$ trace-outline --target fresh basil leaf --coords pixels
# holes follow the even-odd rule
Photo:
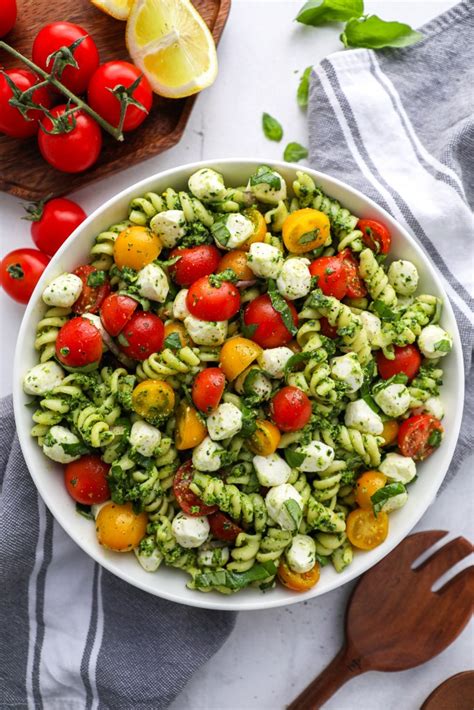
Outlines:
[[[242,407],[242,426],[240,434],[244,439],[249,437],[255,432],[256,428],[256,424],[257,412],[243,404]]]
[[[147,298],[142,297],[134,291],[135,286],[130,286],[128,290],[126,289],[120,289],[117,293],[120,295],[124,295],[129,297],[133,299],[139,303],[144,311],[150,311],[150,302]]]
[[[223,221],[215,221],[211,227],[211,232],[216,241],[225,246],[230,238],[232,236]]]
[[[121,345],[124,347],[129,347],[130,343],[129,342],[123,333],[120,333],[117,339],[120,345]]]
[[[432,430],[429,436],[428,441],[429,446],[435,447],[439,447],[441,443],[442,439],[442,431],[439,429],[435,429],[433,430]]]
[[[106,277],[106,272],[102,270],[97,270],[90,273],[87,278],[87,285],[93,288],[99,287],[105,283]]]
[[[263,581],[276,574],[277,568],[273,562],[266,562],[259,564],[254,564],[249,570],[240,573],[222,569],[204,572],[197,575],[194,579],[194,585],[198,588],[221,587],[225,587],[233,591],[237,591],[257,581]]]
[[[313,66],[308,66],[304,71],[301,76],[297,90],[297,102],[300,107],[304,109],[308,107],[309,87],[309,82]]]
[[[363,14],[364,9],[363,0],[308,0],[300,10],[296,18],[297,21],[304,24],[314,26],[319,26],[329,22],[337,22],[344,21],[359,17]]]
[[[281,180],[279,176],[275,173],[266,165],[261,165],[257,170],[255,174],[251,176],[249,182],[251,187],[260,184],[266,184],[270,187],[277,190],[281,189]]]
[[[289,142],[284,151],[283,157],[286,162],[297,162],[307,157],[308,156],[308,152],[307,148],[296,142]]]
[[[284,506],[290,516],[292,520],[294,525],[293,530],[298,530],[301,523],[302,517],[302,511],[296,500],[291,498],[285,501]]]
[[[94,521],[94,517],[91,511],[91,506],[83,504],[76,502],[76,512],[86,518]]]
[[[65,453],[70,456],[80,456],[90,452],[89,448],[81,442],[76,443],[61,443],[59,444]]]
[[[397,314],[384,303],[380,300],[375,300],[372,304],[372,308],[375,313],[383,320],[394,320],[397,318]]]
[[[171,266],[175,264],[182,258],[180,255],[177,255],[173,257],[165,260],[162,260],[156,259],[153,263],[162,267],[166,267]]]
[[[388,499],[406,492],[405,486],[399,482],[388,484],[378,490],[371,496],[371,500],[374,514],[375,516],[382,510],[383,506]]]
[[[434,350],[440,352],[450,352],[451,348],[451,344],[449,340],[445,339],[437,342],[434,347]]]
[[[291,468],[298,468],[305,459],[305,455],[294,450],[287,448],[284,451],[285,460]]]
[[[322,568],[323,567],[330,563],[330,558],[327,556],[321,555],[317,553],[316,556],[316,560]]]
[[[304,245],[310,243],[316,239],[320,232],[319,227],[315,229],[305,233],[298,239],[298,243],[302,245]]]
[[[385,21],[375,15],[349,19],[340,38],[344,45],[348,47],[379,49],[386,47],[404,47],[412,45],[420,41],[424,37],[421,33],[414,30],[407,24],[394,21]]]
[[[282,139],[283,135],[283,129],[281,125],[278,120],[273,117],[269,114],[264,112],[262,115],[262,125],[263,131],[267,139],[278,142]]]
[[[269,280],[268,294],[270,298],[273,308],[280,314],[284,324],[287,329],[292,335],[296,335],[298,329],[297,328],[294,323],[292,315],[287,303],[281,294],[276,289],[274,280]]]
[[[136,281],[138,276],[138,272],[130,267],[126,266],[119,270],[119,275],[122,280],[128,284],[132,284]]]
[[[241,331],[243,336],[247,338],[251,339],[255,332],[258,327],[258,325],[256,324],[252,324],[246,325],[242,319],[241,326]]]
[[[180,337],[177,332],[172,332],[165,338],[164,342],[164,346],[173,350],[179,350],[182,346]]]
[[[284,368],[285,376],[289,372],[296,366],[311,359],[313,353],[309,351],[305,351],[303,352],[296,353],[289,358],[286,363]]]

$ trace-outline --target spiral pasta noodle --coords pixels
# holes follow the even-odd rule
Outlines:
[[[166,348],[159,353],[154,353],[144,361],[137,366],[136,372],[138,381],[142,381],[146,379],[164,379],[178,375],[185,374],[195,374],[199,370],[201,363],[199,356],[189,347],[187,346],[176,351]]]
[[[91,264],[99,270],[109,271],[114,262],[113,257],[115,241],[118,235],[127,228],[131,224],[129,220],[124,220],[123,222],[112,225],[108,229],[103,231],[98,234],[90,251]]]
[[[388,277],[382,267],[378,264],[372,249],[365,248],[360,255],[359,272],[366,284],[371,297],[375,300],[379,300],[389,307],[397,304],[397,296],[395,291],[389,282]]]
[[[436,313],[439,302],[438,298],[434,296],[424,294],[415,298],[414,302],[402,313],[398,319],[384,322],[382,326],[382,333],[389,343],[392,343],[398,346],[403,346],[414,343],[417,337],[420,335],[422,328],[428,324]]]
[[[57,336],[60,329],[67,321],[72,309],[66,308],[52,307],[48,308],[38,323],[36,331],[36,336],[34,346],[39,353],[41,363],[45,362],[55,356],[55,345]]]
[[[235,545],[230,554],[233,561],[227,564],[227,570],[238,572],[243,572],[251,568],[253,565],[260,547],[261,535],[259,534],[250,534],[243,532],[236,537]]]
[[[267,523],[267,512],[263,498],[257,494],[244,494],[234,485],[225,484],[221,479],[197,472],[194,476],[190,488],[207,505],[216,505],[223,511],[228,513],[233,519],[242,521],[245,525],[252,526],[256,532],[262,531]]]

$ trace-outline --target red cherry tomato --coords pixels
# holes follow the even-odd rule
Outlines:
[[[11,106],[9,102],[13,95],[12,90],[3,72],[0,76],[0,132],[15,138],[25,138],[35,135],[39,128],[39,121],[44,115],[40,109],[31,109],[27,111],[28,118],[24,118],[18,109]],[[29,70],[16,68],[4,72],[20,91],[25,91],[39,82],[38,76]],[[32,100],[36,103],[49,108],[52,102],[51,97],[45,86],[36,90],[32,96]]]
[[[102,354],[102,338],[100,332],[90,320],[80,317],[75,317],[64,324],[59,331],[56,341],[56,358],[64,365],[71,368],[84,367],[97,363],[100,359]]]
[[[114,337],[120,333],[128,322],[137,308],[139,303],[128,296],[114,293],[105,298],[100,309],[100,315],[102,323],[109,334]]]
[[[16,22],[17,14],[16,0],[2,0],[0,8],[0,37],[2,37],[12,30]]]
[[[55,198],[46,202],[40,201],[27,208],[28,215],[24,218],[31,221],[31,233],[33,241],[40,250],[51,256],[55,253],[72,232],[83,222],[87,215],[79,205],[67,198]]]
[[[387,228],[381,223],[377,221],[369,219],[360,219],[358,223],[357,227],[363,234],[363,240],[366,245],[376,253],[386,254],[389,252],[391,244],[391,237]]]
[[[251,326],[256,325],[257,327],[249,337],[263,348],[271,348],[281,346],[290,342],[293,336],[284,324],[283,320],[279,312],[274,309],[267,293],[258,297],[248,304],[244,312],[244,322],[246,326]],[[293,305],[290,301],[286,301],[292,317],[295,326],[299,325],[297,313]]]
[[[418,349],[415,345],[408,345],[403,347],[398,346],[394,346],[394,359],[390,360],[385,357],[381,351],[377,354],[377,365],[380,376],[384,379],[388,379],[399,373],[405,373],[410,380],[414,378],[418,372],[422,361],[421,355]]]
[[[61,21],[45,25],[36,36],[33,44],[32,53],[33,62],[46,71],[50,72],[54,62],[49,56],[64,46],[69,46],[82,37],[86,38],[73,50],[73,55],[78,67],[66,66],[60,77],[60,82],[75,94],[83,94],[87,88],[90,79],[99,64],[99,55],[95,43],[86,30],[79,26],[68,22]]]
[[[346,269],[347,287],[346,295],[350,298],[361,298],[367,295],[367,290],[363,281],[358,271],[358,263],[348,248],[346,248],[340,253],[339,257],[342,261]]]
[[[218,506],[209,506],[203,503],[194,492],[190,490],[189,486],[193,479],[194,475],[194,470],[191,461],[187,461],[176,472],[173,482],[173,493],[181,509],[188,515],[197,517],[211,514],[218,510]]]
[[[214,537],[221,540],[231,542],[235,542],[237,536],[244,531],[226,515],[219,511],[209,515],[208,520],[211,532]]]
[[[169,267],[169,272],[176,283],[182,286],[189,286],[199,279],[215,272],[218,266],[221,257],[217,247],[210,245],[201,245],[195,247],[180,249],[174,249],[169,253],[169,258],[180,257],[178,261],[173,265]]]
[[[216,286],[211,285],[209,277],[205,276],[194,282],[190,287],[187,296],[187,306],[191,314],[197,318],[209,321],[222,321],[230,319],[238,312],[240,305],[240,294],[237,288],[231,282],[224,282]]]
[[[1,262],[0,273],[0,277],[1,285],[8,295],[15,300],[23,304],[27,303],[37,283],[49,261],[49,257],[35,249],[19,249],[11,252],[6,255]]]
[[[400,426],[398,433],[398,446],[402,455],[421,461],[427,458],[440,445],[444,431],[440,421],[430,414],[420,414],[411,417],[404,421]]]
[[[143,110],[132,103],[127,105],[123,127],[123,131],[131,131],[135,129],[145,120],[152,106],[152,90],[148,80],[135,65],[128,62],[115,60],[107,62],[99,66],[91,77],[88,89],[88,102],[91,107],[108,122],[114,126],[118,127],[121,114],[121,104],[119,99],[113,91],[118,86],[127,89],[137,80],[141,77],[137,87],[133,90],[132,98],[143,106]]]
[[[103,301],[108,295],[110,291],[110,287],[109,282],[103,271],[99,271],[93,265],[82,265],[72,272],[81,279],[83,284],[82,292],[71,308],[76,314],[90,313],[97,313]]]
[[[220,402],[225,386],[225,376],[221,369],[215,367],[211,367],[200,372],[196,377],[193,384],[192,393],[192,398],[196,407],[203,412],[209,413],[216,409]]]
[[[318,278],[317,285],[325,295],[332,296],[340,300],[342,300],[346,294],[347,288],[347,274],[346,269],[342,261],[339,257],[323,257],[319,258],[310,264],[309,268],[311,275]]]
[[[102,135],[98,124],[89,115],[77,109],[67,120],[69,125],[73,126],[73,115],[76,122],[75,126],[69,132],[57,134],[46,133],[41,129],[38,134],[38,143],[41,154],[46,161],[55,168],[67,173],[76,173],[85,171],[93,165],[99,156],[102,144]],[[56,118],[63,115],[66,110],[66,105],[61,105],[53,108],[50,113]],[[44,117],[40,124],[48,131],[53,130],[53,123],[49,117]]]
[[[132,315],[119,335],[118,340],[121,350],[128,356],[134,359],[142,361],[146,359],[152,354],[158,352],[162,349],[164,338],[164,325],[159,317],[150,313],[141,311]]]
[[[94,455],[84,455],[79,459],[66,465],[64,473],[64,478],[67,491],[76,502],[86,505],[100,504],[106,501],[110,498],[110,492],[107,477],[110,466],[101,460],[100,456]]]
[[[321,333],[325,336],[329,338],[334,339],[338,337],[337,326],[332,326],[326,317],[321,317],[320,319]]]
[[[279,429],[286,432],[296,431],[302,429],[308,422],[311,416],[312,412],[311,402],[305,393],[297,387],[291,386],[286,386],[277,392],[273,397],[270,404],[270,410],[272,418]]]

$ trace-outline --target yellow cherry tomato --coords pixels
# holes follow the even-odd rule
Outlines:
[[[178,322],[173,321],[169,323],[164,326],[164,336],[165,340],[171,334],[175,333],[179,336],[181,347],[189,346],[191,343],[183,324]]]
[[[177,407],[176,415],[175,444],[177,450],[184,450],[193,448],[201,443],[206,438],[207,430],[201,419],[194,408],[183,400]]]
[[[159,238],[147,228],[143,226],[131,226],[119,233],[114,244],[114,259],[117,266],[121,269],[127,267],[137,270],[139,270],[156,259],[159,255],[162,248],[162,244]]]
[[[255,208],[250,208],[244,211],[244,215],[251,220],[254,226],[254,231],[251,237],[244,242],[239,248],[245,251],[249,251],[251,244],[264,241],[267,231],[267,225],[264,216]]]
[[[161,380],[153,380],[149,379],[142,382],[135,387],[132,393],[132,406],[134,411],[152,424],[158,424],[172,413],[175,403],[175,395],[171,386],[167,383]]]
[[[326,214],[317,210],[310,208],[303,208],[292,213],[286,218],[283,224],[282,231],[283,240],[285,245],[290,252],[298,254],[307,252],[323,245],[330,235],[330,224],[329,219]]]
[[[314,567],[307,572],[301,573],[293,572],[289,567],[285,560],[282,560],[279,565],[277,574],[279,579],[282,584],[293,591],[304,592],[314,587],[319,580],[320,576],[320,565],[316,562]]]
[[[96,519],[96,530],[98,541],[101,545],[109,549],[119,552],[127,552],[137,547],[146,533],[146,529],[148,521],[148,517],[145,512],[135,513],[131,503],[121,505],[111,502],[109,502],[100,509]]]
[[[254,342],[246,338],[238,336],[225,342],[221,350],[219,358],[221,368],[229,381],[233,380],[255,360],[262,353],[262,348]]]
[[[255,277],[248,265],[246,252],[242,250],[234,250],[226,253],[220,260],[217,270],[219,274],[227,269],[232,269],[235,273],[239,281],[244,281],[253,280]]]
[[[388,446],[394,443],[397,439],[398,432],[399,428],[399,423],[395,420],[389,420],[383,423],[383,430],[381,436],[384,441],[382,446]]]
[[[271,422],[267,420],[256,420],[256,430],[250,437],[247,443],[250,450],[257,455],[267,456],[275,452],[281,439],[281,434],[277,427]]]
[[[388,516],[385,512],[381,511],[375,516],[371,510],[358,508],[350,513],[346,521],[346,532],[349,540],[353,546],[363,550],[371,550],[383,543],[387,536],[389,527]]]
[[[372,510],[371,496],[386,484],[387,479],[385,475],[378,471],[374,470],[370,471],[366,471],[357,479],[355,489],[355,501],[362,509]]]

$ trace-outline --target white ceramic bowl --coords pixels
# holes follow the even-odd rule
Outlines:
[[[280,586],[266,593],[253,589],[247,589],[231,596],[187,590],[187,575],[176,569],[162,568],[156,573],[145,573],[132,554],[119,554],[107,551],[97,543],[93,524],[75,512],[75,505],[63,486],[63,467],[46,458],[31,435],[31,409],[24,406],[28,399],[23,392],[21,383],[25,372],[38,361],[34,346],[36,325],[44,309],[41,294],[46,283],[59,274],[88,261],[89,250],[97,233],[126,217],[129,200],[148,191],[162,191],[168,186],[183,190],[191,173],[203,166],[213,167],[223,174],[228,186],[244,184],[261,162],[253,160],[229,159],[190,164],[148,177],[113,197],[83,222],[52,259],[31,298],[23,319],[16,348],[13,391],[16,422],[20,443],[28,468],[42,498],[61,526],[84,551],[107,569],[127,582],[152,594],[177,602],[205,608],[229,610],[253,610],[288,605],[320,595],[342,585],[369,569],[395,547],[410,531],[433,501],[450,463],[456,444],[460,428],[464,390],[463,364],[459,334],[451,306],[431,263],[412,237],[385,211],[358,191],[329,176],[310,169],[269,161],[285,178],[290,186],[297,169],[303,169],[332,197],[337,199],[354,214],[383,221],[388,227],[392,236],[391,258],[407,258],[417,265],[420,275],[419,291],[441,296],[444,303],[442,325],[452,334],[454,342],[453,352],[442,361],[445,375],[442,396],[446,412],[443,423],[446,433],[442,446],[427,460],[419,465],[419,478],[411,488],[408,502],[404,508],[390,515],[390,533],[384,544],[369,552],[356,552],[352,565],[338,575],[331,566],[323,568],[318,586],[304,594],[294,593]]]

